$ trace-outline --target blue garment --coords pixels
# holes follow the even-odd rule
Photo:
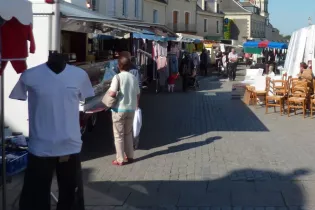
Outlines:
[[[130,70],[129,69],[129,73],[133,74],[137,79],[139,84],[140,90],[142,86],[141,75],[138,69],[134,68]]]
[[[172,55],[170,58],[170,69],[172,73],[177,73],[178,71],[178,60],[176,55]]]

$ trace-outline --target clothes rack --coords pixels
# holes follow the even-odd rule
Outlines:
[[[147,56],[147,57],[152,58],[152,55],[149,53],[140,49],[136,50],[140,53],[142,53]]]

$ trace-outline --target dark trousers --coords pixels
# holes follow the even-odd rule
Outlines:
[[[39,157],[29,154],[28,159],[28,163],[24,178],[24,184],[23,186],[19,205],[21,210],[50,210],[51,206],[51,186],[54,172],[56,171],[57,181],[58,181],[59,195],[58,199],[57,210],[84,210],[84,201],[83,188],[81,162],[79,153],[71,155],[69,159],[63,162],[59,157]]]
[[[236,76],[237,64],[236,62],[234,63],[229,63],[229,79],[231,80],[235,80]]]
[[[187,75],[183,75],[182,77],[183,81],[182,85],[184,86],[182,86],[183,88],[184,93],[187,89],[188,84]]]
[[[202,64],[204,63],[200,64],[200,71],[205,73],[203,74],[206,76],[207,76],[207,72],[208,74],[207,69],[207,64]]]
[[[218,72],[221,72],[222,58],[218,59],[216,61],[216,67]]]

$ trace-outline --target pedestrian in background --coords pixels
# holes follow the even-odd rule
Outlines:
[[[238,60],[238,55],[235,50],[236,49],[232,48],[231,51],[228,56],[229,64],[229,79],[235,81],[236,75],[237,66]]]
[[[179,75],[179,73],[171,73],[173,74],[169,76],[167,81],[168,83],[168,92],[174,92],[175,84],[177,79]]]
[[[113,165],[120,166],[124,165],[126,163],[132,163],[134,156],[133,127],[133,123],[135,112],[138,107],[140,95],[139,83],[137,78],[129,72],[131,66],[131,62],[128,56],[124,55],[120,55],[118,59],[118,68],[121,72],[113,78],[109,91],[109,96],[117,99],[116,104],[112,108],[112,116],[114,137],[115,141],[116,155],[116,159],[112,163]]]
[[[201,72],[203,71],[205,76],[207,76],[208,57],[207,53],[205,49],[204,48],[200,56],[200,68]]]

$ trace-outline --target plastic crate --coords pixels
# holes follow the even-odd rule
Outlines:
[[[6,166],[6,175],[8,176],[12,176],[20,173],[26,169],[27,165],[28,156],[28,152],[26,151],[19,151],[15,152],[10,152],[6,153],[6,156],[11,155],[16,156],[16,158],[12,159],[8,159],[7,157]],[[0,161],[0,171],[2,174],[2,161]]]

